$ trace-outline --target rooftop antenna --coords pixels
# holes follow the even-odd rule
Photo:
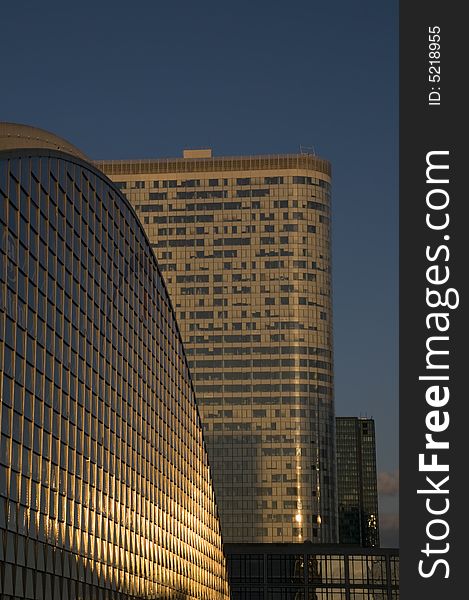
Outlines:
[[[301,144],[299,146],[300,154],[303,154],[316,155],[315,150],[313,146],[305,146]]]

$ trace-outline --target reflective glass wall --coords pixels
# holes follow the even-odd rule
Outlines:
[[[394,549],[370,549],[332,545],[326,546],[320,545],[315,548],[312,544],[294,545],[227,544],[226,548],[232,593],[231,600],[397,600],[399,596],[399,552]]]
[[[379,529],[378,500],[376,458],[375,427],[373,419],[352,417],[336,417],[336,445],[338,485],[339,537],[339,542],[345,544],[358,544],[365,547],[380,546]]]
[[[52,151],[28,150],[0,153],[0,573],[1,598],[57,599],[100,598],[180,598],[227,599],[228,589],[218,518],[209,468],[191,382],[174,314],[151,247],[132,209],[115,188],[90,165],[68,155]]]

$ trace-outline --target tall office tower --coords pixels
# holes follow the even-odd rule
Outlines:
[[[225,542],[337,542],[335,485],[335,426],[333,402],[331,272],[330,253],[330,163],[313,155],[213,157],[211,150],[185,150],[183,158],[151,160],[101,161],[94,163],[119,186],[137,212],[155,250],[177,314],[194,381],[204,429]]]
[[[364,547],[374,547],[379,545],[378,497],[377,486],[375,428],[373,419],[350,417],[336,417],[337,486],[339,517],[339,541],[343,544],[358,544]]]

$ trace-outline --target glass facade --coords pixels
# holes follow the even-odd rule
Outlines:
[[[65,599],[153,598],[227,600],[229,595],[218,517],[203,435],[183,347],[171,304],[152,249],[131,207],[110,182],[91,165],[71,155],[50,150],[33,149],[0,151],[0,401],[0,598]]]
[[[335,429],[333,395],[330,228],[330,163],[312,155],[232,157],[211,157],[211,150],[186,152],[181,159],[96,162],[130,200],[140,218],[157,255],[175,307],[194,381],[212,468],[224,539],[228,542],[333,542],[338,541],[335,488]]]
[[[233,600],[397,600],[399,596],[399,555],[397,550],[391,549],[381,550],[329,545],[315,545],[310,544],[229,544],[225,546]]]
[[[345,544],[358,544],[365,547],[380,546],[379,531],[378,500],[376,462],[375,428],[373,419],[350,417],[337,417],[336,423],[338,497],[339,521],[339,542]]]

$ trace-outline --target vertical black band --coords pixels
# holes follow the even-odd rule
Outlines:
[[[467,85],[466,46],[468,37],[461,3],[429,1],[422,3],[400,2],[400,464],[400,485],[401,599],[421,597],[427,600],[458,597],[464,583],[462,566],[465,561],[465,540],[469,527],[465,509],[468,494],[462,490],[469,474],[464,459],[468,454],[469,426],[465,418],[468,399],[465,376],[469,372],[465,339],[469,332],[462,319],[468,316],[467,301],[468,253],[465,242],[469,237],[465,215],[469,200],[466,181],[468,171],[467,106],[463,111],[464,89]]]

